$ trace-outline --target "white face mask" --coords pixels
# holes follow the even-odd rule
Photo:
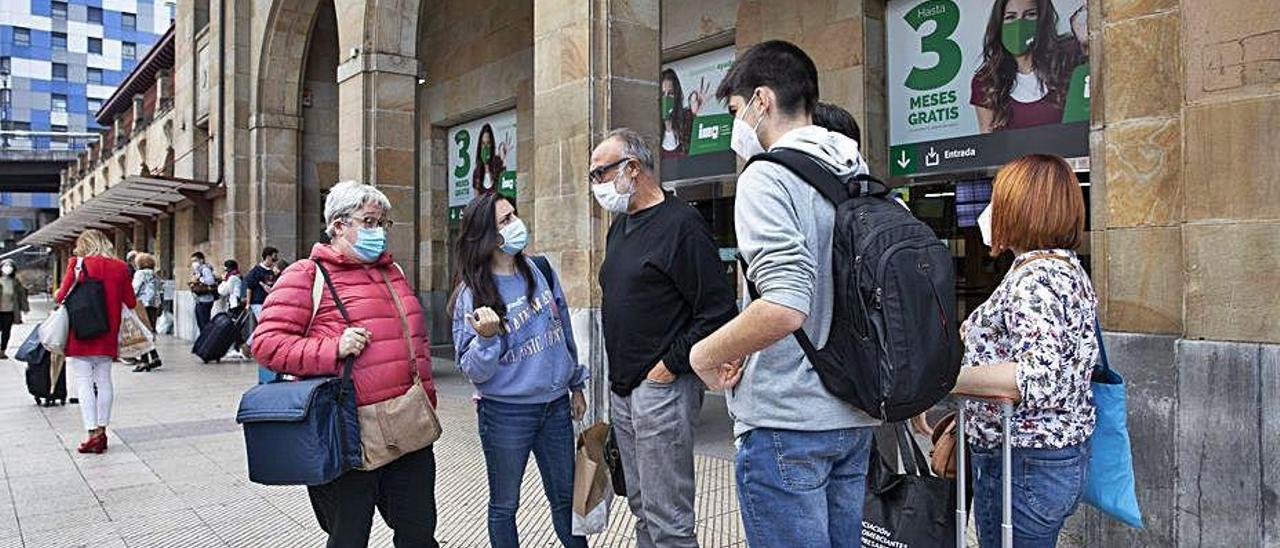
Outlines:
[[[192,271],[198,270],[200,263],[199,261],[193,261],[191,267]]]
[[[615,183],[621,178],[625,177],[624,171],[625,167],[620,165],[618,174],[610,181],[592,185],[592,191],[595,198],[602,208],[614,213],[626,213],[629,209],[629,205],[634,192],[634,181],[628,181],[626,192],[619,192]]]
[[[739,117],[734,117],[731,139],[731,148],[744,162],[757,154],[766,152],[757,134],[757,129],[765,117],[761,116],[753,126],[748,124]],[[756,104],[754,96],[749,104]]]
[[[977,222],[983,242],[986,246],[991,247],[992,245],[991,235],[992,231],[992,208],[990,202],[977,218]]]
[[[13,267],[9,266],[10,265],[6,265],[0,268],[0,273],[7,276],[12,275],[14,271]]]

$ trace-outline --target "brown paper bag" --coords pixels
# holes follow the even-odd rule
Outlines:
[[[604,448],[609,429],[606,423],[596,423],[579,435],[575,463],[573,510],[578,516],[586,516],[590,510],[600,504],[611,491],[608,466],[604,462]]]

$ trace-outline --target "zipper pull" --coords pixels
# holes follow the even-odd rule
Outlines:
[[[881,309],[883,292],[881,287],[877,287],[873,299],[873,307],[878,310]]]

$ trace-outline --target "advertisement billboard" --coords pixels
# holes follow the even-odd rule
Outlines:
[[[900,176],[990,168],[1027,153],[1052,153],[1067,157],[1087,156],[1090,91],[1086,0],[891,0],[886,11],[891,175]]]
[[[449,203],[450,220],[458,220],[461,211],[478,193],[495,192],[514,198],[516,194],[517,141],[516,126],[516,110],[510,110],[453,127],[448,130],[447,137],[449,160],[448,174],[449,180]]]
[[[664,64],[660,76],[660,111],[662,120],[661,149],[662,181],[685,180],[716,175],[733,174],[736,170],[736,159],[729,146],[733,119],[725,103],[714,98],[715,91],[735,59],[735,48],[727,47]]]

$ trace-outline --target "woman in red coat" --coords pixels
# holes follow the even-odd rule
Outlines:
[[[296,261],[281,274],[265,301],[252,341],[252,355],[269,370],[300,377],[338,376],[346,356],[356,356],[352,373],[357,403],[362,409],[406,394],[418,379],[433,406],[436,400],[422,308],[403,273],[385,249],[386,231],[393,225],[389,219],[390,203],[382,192],[370,185],[345,180],[330,189],[324,209],[329,244],[315,244],[309,260]],[[393,531],[395,546],[435,547],[436,508],[434,493],[436,466],[432,447],[428,445],[371,470],[351,470],[329,484],[307,488],[320,527],[329,535],[329,547],[367,546],[375,506]],[[350,322],[344,320],[328,290],[322,292],[313,318],[312,288],[318,274],[316,263],[323,265],[348,313]]]
[[[75,377],[83,422],[89,436],[77,449],[82,453],[103,453],[107,448],[106,429],[109,423],[113,398],[111,363],[118,355],[118,338],[122,307],[135,308],[136,300],[128,267],[123,261],[115,257],[112,243],[100,231],[89,229],[79,235],[60,288],[55,297],[55,302],[62,303],[77,279],[90,278],[100,281],[104,288],[106,313],[109,329],[99,336],[83,340],[76,337],[73,330],[69,332],[66,347],[66,366]],[[82,272],[75,272],[78,265]]]

